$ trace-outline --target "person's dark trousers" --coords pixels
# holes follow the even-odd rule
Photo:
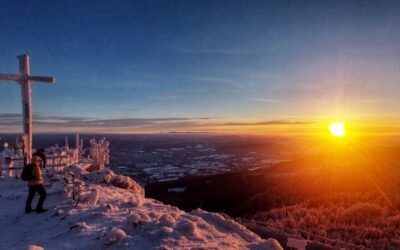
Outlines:
[[[40,195],[38,203],[37,202],[36,210],[39,211],[43,210],[43,204],[46,198],[46,192],[44,187],[42,184],[31,187],[29,187],[29,194],[26,203],[25,211],[27,212],[31,212],[32,211],[31,204],[36,192]]]

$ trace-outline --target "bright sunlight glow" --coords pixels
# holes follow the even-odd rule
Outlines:
[[[346,133],[344,124],[341,122],[334,122],[329,125],[329,129],[332,135],[336,137],[341,137],[345,135]]]

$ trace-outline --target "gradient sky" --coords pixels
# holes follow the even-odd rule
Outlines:
[[[44,131],[78,131],[83,128],[95,131],[134,132],[175,131],[220,131],[227,126],[258,125],[267,126],[279,124],[295,126],[321,119],[367,119],[400,120],[400,1],[121,1],[59,1],[35,1],[1,0],[0,5],[0,25],[2,33],[0,43],[0,73],[14,73],[18,72],[17,55],[27,52],[31,55],[31,73],[35,75],[49,75],[57,77],[56,85],[35,84],[33,88],[33,103],[37,126]],[[5,132],[19,130],[20,88],[15,83],[0,81],[0,128]]]

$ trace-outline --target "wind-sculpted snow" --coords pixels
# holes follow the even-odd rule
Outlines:
[[[48,181],[46,185],[48,196],[45,204],[49,211],[42,214],[24,214],[24,204],[28,189],[22,181],[4,178],[0,180],[0,224],[0,234],[4,240],[0,242],[0,249],[26,249],[30,246],[48,249],[189,249],[282,249],[278,242],[272,239],[264,240],[227,216],[222,214],[206,212],[200,209],[187,213],[175,207],[163,204],[156,200],[144,198],[144,189],[129,177],[118,175],[107,169],[93,173],[86,172],[77,166],[72,166],[62,175],[54,174],[47,177]]]

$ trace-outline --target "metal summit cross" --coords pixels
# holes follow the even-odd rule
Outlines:
[[[4,80],[15,81],[20,84],[21,88],[22,100],[23,120],[24,142],[24,147],[25,159],[26,163],[31,161],[32,153],[32,107],[31,84],[34,82],[55,83],[55,78],[51,77],[43,76],[31,76],[30,73],[29,55],[25,54],[23,55],[18,55],[20,74],[0,74],[0,80]]]

